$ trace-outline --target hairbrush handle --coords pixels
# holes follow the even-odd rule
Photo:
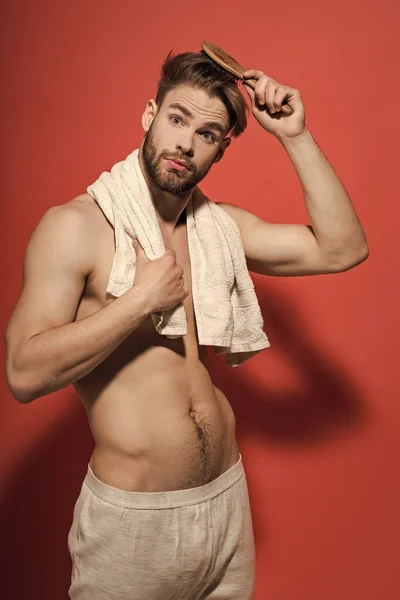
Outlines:
[[[282,105],[281,112],[283,112],[288,115],[290,115],[294,112],[292,108],[287,103],[283,103]],[[248,84],[254,91],[257,83],[257,80],[253,79],[244,79],[242,76],[242,82]],[[268,111],[268,106],[267,109]],[[275,114],[277,113],[272,113]]]

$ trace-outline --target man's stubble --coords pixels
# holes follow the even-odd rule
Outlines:
[[[154,120],[150,126],[144,137],[143,152],[143,159],[149,176],[155,185],[161,189],[175,195],[179,196],[193,189],[206,175],[212,166],[213,162],[205,166],[200,170],[192,163],[189,157],[180,154],[175,151],[163,150],[157,155],[157,151],[152,130]],[[172,171],[161,171],[160,166],[161,160],[168,157],[184,160],[189,165],[190,171],[185,171],[185,176],[181,177],[178,172]]]

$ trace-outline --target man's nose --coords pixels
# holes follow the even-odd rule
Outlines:
[[[189,156],[193,156],[194,152],[194,146],[193,137],[191,134],[187,134],[185,137],[181,137],[178,142],[177,141],[176,147],[181,153]]]

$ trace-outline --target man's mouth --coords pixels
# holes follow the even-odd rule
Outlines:
[[[171,167],[176,169],[179,170],[190,170],[186,162],[179,159],[166,158],[165,160],[168,162]]]

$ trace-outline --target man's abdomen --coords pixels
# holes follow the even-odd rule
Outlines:
[[[167,491],[201,486],[214,479],[237,462],[239,455],[235,437],[235,417],[226,396],[214,386],[205,365],[197,357],[185,358],[165,347],[152,347],[124,366],[112,380],[107,383],[95,397],[86,397],[85,388],[94,389],[93,381],[75,385],[85,406],[95,443],[95,447],[90,463],[94,474],[103,482],[114,487],[134,491]]]

